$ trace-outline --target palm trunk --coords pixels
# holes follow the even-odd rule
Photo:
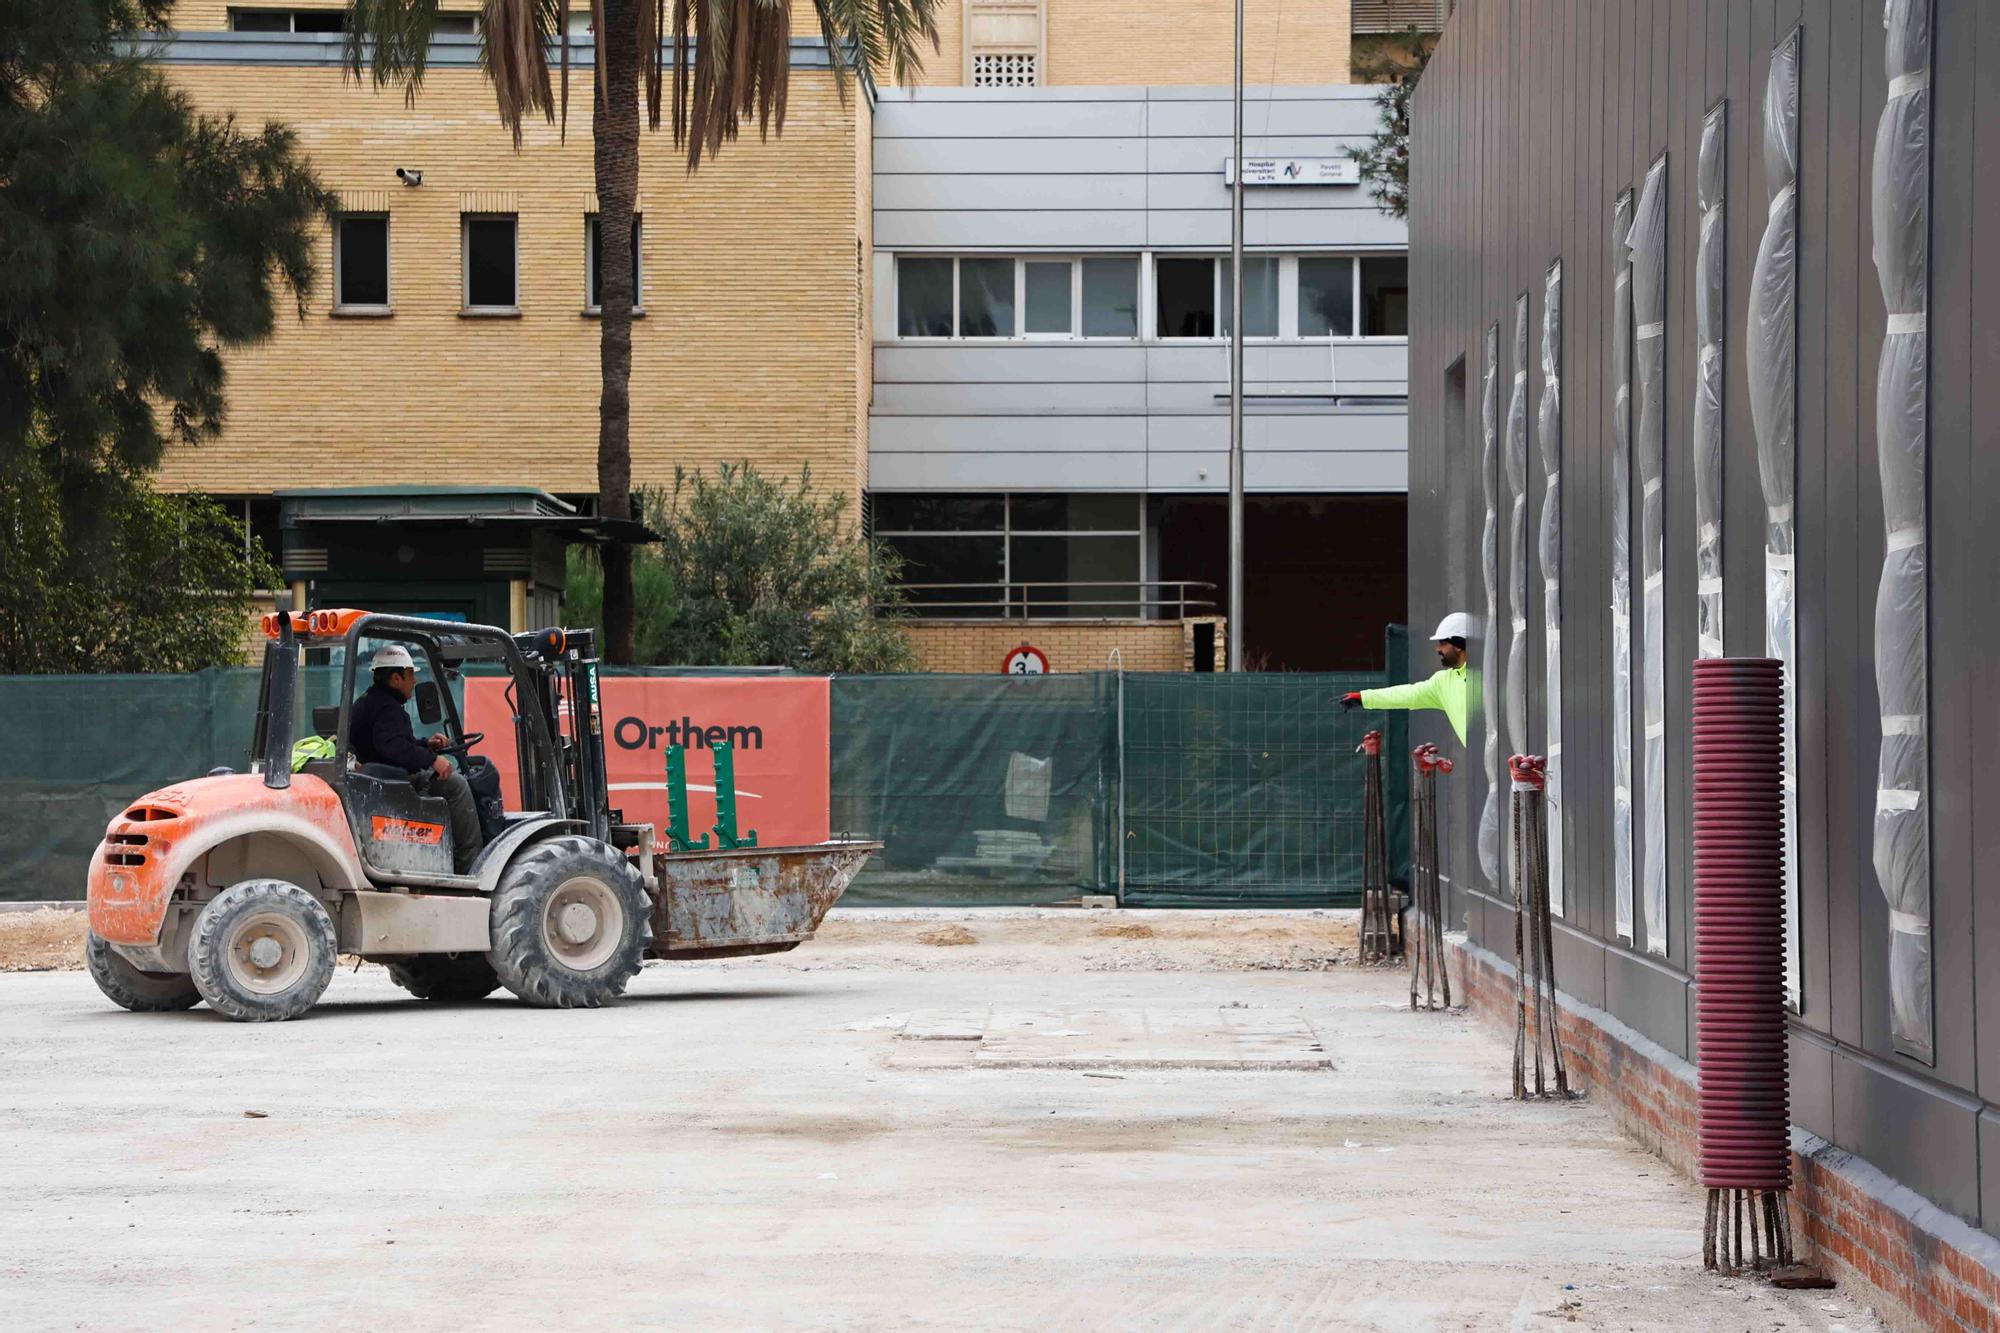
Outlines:
[[[639,114],[638,93],[640,6],[651,0],[603,0],[603,31],[597,35],[598,75],[593,115],[595,176],[599,213],[598,263],[601,289],[601,388],[598,456],[599,514],[619,520],[631,517],[630,382],[635,263],[631,242],[639,155]],[[634,611],[631,546],[614,542],[602,547],[604,657],[612,663],[630,663],[634,655]]]

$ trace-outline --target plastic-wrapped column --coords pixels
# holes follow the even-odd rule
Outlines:
[[[1790,1186],[1788,1082],[1784,996],[1782,762],[1783,664],[1775,659],[1707,659],[1694,662],[1694,855],[1700,1147],[1703,1183],[1711,1189],[1780,1190]]]
[[[1882,733],[1873,834],[1873,864],[1889,909],[1889,970],[1892,1037],[1897,1050],[1928,1063],[1934,1059],[1931,981],[1931,879],[1928,786],[1927,366],[1928,212],[1931,177],[1929,128],[1931,40],[1929,0],[1887,0],[1885,6],[1887,98],[1878,127],[1872,175],[1874,256],[1888,320],[1878,366],[1876,437],[1887,541],[1875,608],[1874,651]]]
[[[1726,236],[1724,230],[1726,107],[1717,105],[1704,120],[1697,163],[1698,229],[1695,297],[1698,352],[1696,366],[1692,450],[1696,539],[1697,644],[1699,657],[1720,657],[1723,653],[1722,501],[1723,469],[1723,415]]]
[[[1508,539],[1505,565],[1508,576],[1509,637],[1503,683],[1507,744],[1513,749],[1527,748],[1527,626],[1529,585],[1527,392],[1528,296],[1522,292],[1514,304],[1511,348],[1512,371],[1504,444],[1504,467],[1508,500]]]
[[[1635,208],[1628,244],[1633,259],[1634,353],[1638,379],[1638,420],[1634,440],[1634,463],[1640,487],[1640,571],[1642,578],[1642,683],[1644,741],[1642,901],[1647,952],[1668,954],[1665,841],[1664,566],[1664,448],[1666,159],[1662,155],[1649,170]]]
[[[1491,659],[1498,636],[1498,500],[1497,382],[1498,324],[1489,327],[1485,337],[1481,408],[1482,442],[1481,472],[1485,514],[1481,551],[1486,604],[1485,629],[1481,667],[1485,727],[1484,760],[1486,795],[1478,832],[1478,850],[1481,869],[1490,888],[1497,892],[1501,888],[1499,823],[1501,738],[1499,733],[1498,664]]]
[[[1631,496],[1630,492],[1632,335],[1630,287],[1632,263],[1624,241],[1630,232],[1633,195],[1626,189],[1615,201],[1613,223],[1613,367],[1610,554],[1611,566],[1612,761],[1614,908],[1617,937],[1628,942],[1634,938],[1635,898],[1633,843],[1632,629]]]
[[[1543,580],[1546,734],[1546,803],[1550,908],[1559,916],[1564,910],[1563,875],[1563,846],[1561,664],[1561,550],[1560,473],[1562,458],[1560,364],[1561,355],[1562,267],[1559,260],[1547,270],[1540,343],[1541,391],[1538,406],[1537,429],[1544,483],[1539,532],[1539,562]]]
[[[1772,51],[1763,106],[1764,174],[1770,193],[1767,219],[1753,268],[1748,316],[1746,353],[1749,398],[1767,517],[1765,575],[1766,654],[1785,663],[1784,708],[1786,754],[1784,761],[1787,953],[1787,987],[1796,1005],[1799,997],[1796,697],[1796,645],[1794,615],[1796,360],[1797,151],[1800,33],[1795,31]]]

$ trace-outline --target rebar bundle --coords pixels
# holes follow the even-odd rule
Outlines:
[[[1386,824],[1381,764],[1382,734],[1378,731],[1367,732],[1356,751],[1364,756],[1363,857],[1363,897],[1358,959],[1363,963],[1385,963],[1400,952],[1387,873]]]
[[[1437,745],[1424,743],[1411,752],[1414,773],[1412,905],[1416,920],[1416,934],[1408,952],[1410,976],[1410,1007],[1419,1008],[1419,989],[1423,992],[1422,1008],[1433,1010],[1452,1007],[1448,968],[1443,948],[1444,913],[1439,866],[1439,835],[1436,775],[1453,771],[1453,761],[1441,757]]]
[[[1529,1096],[1527,1076],[1530,1017],[1529,993],[1533,991],[1533,1097],[1548,1097],[1551,1074],[1555,1096],[1567,1098],[1569,1091],[1559,1032],[1549,895],[1548,829],[1544,790],[1546,760],[1538,755],[1514,755],[1509,760],[1512,783],[1513,879],[1516,913],[1515,940],[1515,986],[1517,1022],[1513,1070],[1514,1097],[1526,1100]]]

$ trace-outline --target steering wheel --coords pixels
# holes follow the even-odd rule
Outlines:
[[[456,756],[462,758],[466,757],[466,752],[484,740],[484,732],[463,733],[459,739],[440,748],[437,753]]]

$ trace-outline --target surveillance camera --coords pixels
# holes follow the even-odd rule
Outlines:
[[[395,176],[405,185],[411,187],[421,186],[422,180],[422,171],[417,169],[399,167],[395,169]]]

